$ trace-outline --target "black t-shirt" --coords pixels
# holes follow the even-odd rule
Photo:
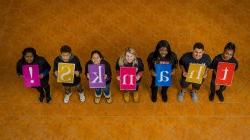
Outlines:
[[[150,53],[147,59],[149,70],[154,70],[155,72],[155,68],[154,65],[157,64],[172,64],[172,70],[176,68],[177,68],[178,61],[177,57],[175,53],[172,53],[172,57],[169,58],[165,57],[160,57],[154,58],[153,56],[154,52]]]
[[[43,87],[48,85],[49,77],[49,72],[51,68],[50,64],[47,61],[44,57],[36,56],[35,55],[33,62],[29,64],[26,62],[24,58],[19,59],[19,61],[17,63],[16,67],[16,71],[18,75],[23,75],[22,68],[23,65],[32,65],[37,64],[39,68],[39,74],[43,74],[44,76],[41,80],[40,78],[41,86]]]
[[[110,65],[106,60],[102,59],[100,63],[100,64],[104,64],[105,66],[105,73],[107,76],[106,83],[110,83],[111,82],[112,74]],[[88,69],[88,65],[90,64],[94,64],[92,60],[90,60],[86,63],[85,68],[85,74],[86,76],[88,72],[89,74]]]
[[[58,63],[66,63],[75,64],[75,71],[79,71],[80,75],[82,72],[82,67],[78,57],[72,54],[70,57],[69,62],[64,62],[61,57],[61,56],[56,57],[54,61],[54,72],[57,71],[58,71]],[[73,84],[69,83],[63,83],[63,86],[75,86],[79,84],[81,80],[80,76],[78,77],[74,76],[74,80]]]
[[[217,70],[218,64],[219,62],[223,62],[234,63],[235,65],[235,70],[239,69],[238,68],[238,62],[233,56],[232,58],[228,60],[224,60],[222,57],[222,54],[217,55],[215,58],[214,58],[210,67],[210,68],[215,70],[216,72]]]
[[[180,58],[179,65],[182,65],[187,73],[189,66],[191,63],[194,64],[203,64],[208,68],[210,67],[211,63],[211,59],[209,55],[207,54],[203,54],[202,58],[198,60],[197,61],[194,57],[193,59],[192,52],[187,52],[189,53],[186,53]]]

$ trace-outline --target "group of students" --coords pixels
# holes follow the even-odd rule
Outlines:
[[[226,86],[220,85],[216,85],[215,83],[217,67],[219,62],[227,62],[236,64],[235,71],[238,67],[238,63],[234,56],[235,52],[235,44],[229,41],[225,46],[224,51],[216,56],[212,61],[209,55],[205,53],[203,44],[199,42],[194,44],[192,52],[185,53],[178,61],[177,56],[171,49],[169,42],[165,40],[160,40],[157,44],[155,50],[148,55],[147,62],[152,79],[151,88],[151,98],[152,102],[157,102],[157,97],[158,89],[161,88],[162,101],[167,102],[168,98],[167,93],[169,86],[157,86],[155,82],[156,75],[155,68],[155,64],[172,64],[172,71],[171,75],[175,75],[178,63],[182,72],[180,81],[181,89],[178,95],[178,101],[183,102],[185,93],[188,92],[187,88],[192,84],[192,89],[190,93],[191,97],[194,102],[198,101],[197,93],[201,86],[201,84],[186,82],[186,78],[188,73],[188,68],[191,63],[206,65],[206,70],[203,76],[203,81],[207,76],[209,69],[213,70],[210,86],[210,91],[209,100],[213,102],[215,94],[217,95],[220,101],[224,101],[223,91],[226,89]],[[44,57],[38,56],[35,49],[31,47],[23,49],[22,58],[17,62],[16,71],[21,78],[23,74],[22,70],[22,66],[25,65],[37,64],[39,67],[39,75],[41,86],[39,87],[35,87],[40,93],[39,99],[41,103],[46,97],[46,101],[48,104],[51,100],[49,80],[49,71],[51,70],[51,66]],[[72,93],[71,89],[75,86],[79,94],[80,101],[84,103],[85,99],[84,90],[81,84],[82,67],[79,58],[73,54],[71,48],[67,45],[63,45],[60,50],[60,55],[55,58],[53,71],[56,78],[58,75],[58,63],[68,63],[75,64],[74,81],[73,83],[62,83],[65,90],[64,103],[68,103]],[[138,91],[144,70],[144,65],[142,59],[137,56],[135,49],[131,48],[126,48],[123,54],[116,60],[116,79],[120,82],[120,67],[136,67],[136,90],[132,91],[121,91],[125,102],[129,102],[131,93],[134,101],[135,102],[139,102],[139,95]],[[110,85],[112,78],[111,66],[104,58],[101,52],[97,50],[91,52],[90,60],[85,64],[85,75],[88,80],[89,78],[88,64],[105,64],[105,72],[106,88],[95,88],[95,97],[94,102],[99,103],[103,94],[107,103],[112,103],[112,99],[110,89]]]

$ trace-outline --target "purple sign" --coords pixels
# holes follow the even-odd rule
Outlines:
[[[23,65],[22,68],[23,73],[24,85],[26,87],[39,87],[40,85],[39,70],[39,69],[38,65]]]
[[[89,87],[92,88],[104,88],[106,87],[105,72],[105,65],[103,64],[98,65],[94,64],[90,64],[88,65],[89,79]]]

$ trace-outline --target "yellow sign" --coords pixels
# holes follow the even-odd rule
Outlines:
[[[62,83],[72,83],[74,82],[74,78],[75,64],[65,63],[59,63],[58,66],[58,71],[57,82]]]
[[[189,65],[188,74],[186,78],[186,82],[188,82],[200,84],[202,83],[203,77],[205,73],[206,67],[204,64],[191,64]]]

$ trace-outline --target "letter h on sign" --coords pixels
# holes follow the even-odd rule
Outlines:
[[[120,67],[120,90],[136,90],[136,68],[134,67]]]
[[[156,76],[155,82],[157,86],[171,86],[172,82],[171,71],[172,73],[172,65],[170,64],[155,64]]]

